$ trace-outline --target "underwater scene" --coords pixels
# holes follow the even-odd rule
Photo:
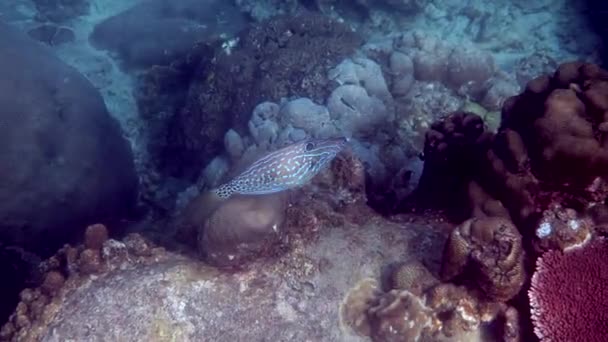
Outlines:
[[[46,342],[191,342],[589,342],[608,341],[608,34],[608,0],[0,0],[0,341]]]

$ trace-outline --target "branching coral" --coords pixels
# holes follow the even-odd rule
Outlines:
[[[535,334],[544,342],[557,341],[605,341],[608,324],[608,284],[605,277],[608,272],[608,243],[601,238],[583,247],[566,252],[556,251],[549,251],[545,253],[538,259],[536,272],[532,278],[532,284],[529,295]]]

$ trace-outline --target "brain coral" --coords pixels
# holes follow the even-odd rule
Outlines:
[[[498,301],[506,301],[514,297],[520,290],[525,279],[524,262],[525,255],[523,251],[521,236],[516,227],[509,220],[499,217],[488,217],[484,218],[475,218],[467,220],[453,230],[445,246],[441,274],[443,280],[449,281],[461,275],[468,274],[475,284],[488,298]]]
[[[538,260],[536,272],[533,276],[529,295],[534,331],[542,342],[557,341],[605,341],[608,328],[608,283],[606,278],[608,274],[608,243],[603,238],[592,242],[581,248],[574,249],[568,252],[554,251],[545,252]]]

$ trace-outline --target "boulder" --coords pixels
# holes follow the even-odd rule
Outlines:
[[[145,0],[138,3],[129,9],[114,16],[110,17],[96,25],[90,37],[92,44],[97,48],[111,51],[119,56],[126,67],[148,67],[154,65],[165,65],[187,54],[195,43],[201,41],[214,41],[226,36],[231,36],[243,29],[247,19],[231,2],[215,0],[188,0],[184,1],[162,0]]]
[[[46,47],[7,25],[0,23],[0,156],[0,243],[17,246],[42,255],[53,252],[89,223],[124,217],[133,209],[137,192],[137,182],[131,150],[117,123],[109,114],[100,94],[85,77],[53,55]]]

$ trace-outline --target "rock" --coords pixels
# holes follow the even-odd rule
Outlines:
[[[36,18],[40,21],[63,22],[76,18],[89,12],[90,5],[89,0],[33,0],[37,11]]]
[[[34,252],[44,254],[55,250],[93,221],[99,220],[105,222],[130,214],[136,199],[137,181],[130,149],[116,121],[110,117],[100,94],[84,77],[52,55],[46,48],[6,25],[0,23],[0,75],[0,200],[0,241],[19,246]]]
[[[117,53],[127,66],[140,67],[145,67],[157,64],[165,65],[189,52],[191,48],[196,42],[217,40],[223,35],[232,35],[241,30],[245,24],[245,18],[234,6],[224,1],[216,0],[190,0],[177,2],[169,0],[147,0],[139,3],[127,10],[103,21],[96,26],[90,38],[94,46]]]
[[[52,46],[59,45],[75,41],[75,35],[73,31],[69,28],[55,25],[51,24],[44,24],[46,25],[41,25],[28,31],[28,34],[33,38],[37,40]]]
[[[285,229],[284,225],[286,209],[288,204],[286,193],[281,193],[259,196],[233,196],[220,205],[208,218],[199,233],[198,245],[199,253],[208,264],[221,267],[239,266],[262,255],[274,253],[273,248],[280,241]]]
[[[32,327],[15,332],[20,338],[48,341],[66,340],[89,341],[101,340],[110,336],[118,336],[125,341],[153,341],[165,339],[183,341],[367,341],[339,324],[340,304],[357,282],[368,277],[379,278],[381,266],[394,260],[421,259],[429,251],[437,251],[442,240],[436,235],[441,226],[416,223],[406,225],[376,217],[366,224],[333,226],[323,223],[318,237],[308,242],[299,238],[291,239],[290,251],[278,257],[260,260],[244,270],[226,272],[169,252],[159,255],[152,254],[143,261],[122,263],[121,267],[110,266],[113,271],[96,273],[95,278],[84,276],[71,276],[38,317],[24,316],[32,321]],[[115,241],[114,246],[123,244]]]

